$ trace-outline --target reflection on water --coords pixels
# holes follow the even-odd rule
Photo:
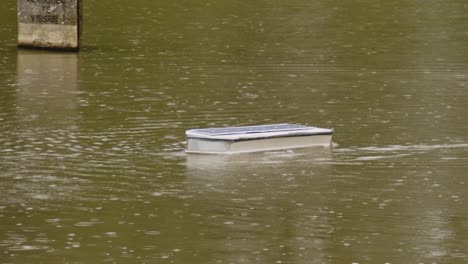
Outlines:
[[[50,53],[19,50],[17,56],[17,103],[18,119],[22,122],[32,122],[31,126],[36,126],[42,124],[54,125],[63,128],[73,125],[73,121],[77,119],[77,95],[79,91],[78,86],[78,55],[71,53]]]
[[[468,225],[466,175],[468,160],[467,115],[468,107],[467,78],[466,5],[464,0],[434,1],[427,3],[400,1],[360,1],[355,3],[322,1],[257,1],[250,3],[219,1],[192,2],[135,0],[130,4],[120,0],[111,3],[99,1],[86,5],[82,49],[79,54],[18,50],[15,46],[15,2],[6,1],[0,10],[0,221],[0,259],[6,263],[139,263],[467,263]],[[284,122],[335,128],[337,145],[330,149],[304,149],[221,156],[188,155],[183,152],[185,145],[184,131],[191,128],[280,123]]]
[[[76,54],[35,52],[22,50],[17,52],[17,73],[15,86],[14,105],[14,110],[9,117],[8,123],[11,128],[3,132],[2,143],[2,152],[6,154],[4,162],[4,174],[9,175],[3,183],[8,186],[1,195],[3,201],[8,201],[8,204],[19,204],[32,201],[45,201],[62,197],[74,187],[56,188],[58,183],[70,181],[52,173],[45,172],[64,166],[60,161],[63,157],[65,151],[71,147],[71,139],[78,115],[76,100],[76,95],[78,91],[78,63]],[[46,173],[38,173],[42,171]]]
[[[333,220],[329,216],[329,210],[316,195],[329,188],[326,176],[330,174],[331,166],[326,162],[331,160],[330,149],[318,148],[308,148],[295,150],[233,155],[188,155],[186,159],[187,163],[187,190],[197,195],[192,199],[193,203],[206,205],[200,215],[209,214],[205,221],[207,235],[214,242],[207,245],[212,248],[201,247],[207,251],[212,250],[215,254],[213,263],[217,260],[225,260],[235,263],[247,263],[258,262],[273,263],[279,261],[299,263],[324,263],[327,257],[324,249],[328,246],[330,235],[333,229]],[[299,190],[303,187],[308,188],[307,194]],[[300,173],[291,173],[299,168]]]

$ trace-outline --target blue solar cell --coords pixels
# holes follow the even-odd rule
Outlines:
[[[310,129],[314,127],[291,124],[275,124],[273,125],[265,125],[251,126],[235,127],[219,128],[197,129],[193,130],[193,132],[204,134],[212,136],[231,135],[245,134],[260,133],[277,132],[292,131],[296,131]]]

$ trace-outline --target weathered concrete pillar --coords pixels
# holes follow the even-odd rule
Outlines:
[[[18,0],[18,47],[42,48],[66,50],[78,50],[79,46],[81,31],[81,20],[82,0]]]

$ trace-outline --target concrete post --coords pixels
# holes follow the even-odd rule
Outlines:
[[[79,49],[81,30],[81,20],[82,0],[18,0],[18,47],[39,48],[65,50],[71,50],[75,51]]]

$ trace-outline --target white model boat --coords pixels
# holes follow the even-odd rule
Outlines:
[[[333,133],[333,129],[321,128],[309,126],[290,124],[275,124],[271,125],[246,126],[238,127],[215,128],[197,129],[186,130],[187,143],[186,152],[189,153],[212,154],[227,154],[247,152],[264,151],[283,149],[298,148],[314,146],[330,146]]]

